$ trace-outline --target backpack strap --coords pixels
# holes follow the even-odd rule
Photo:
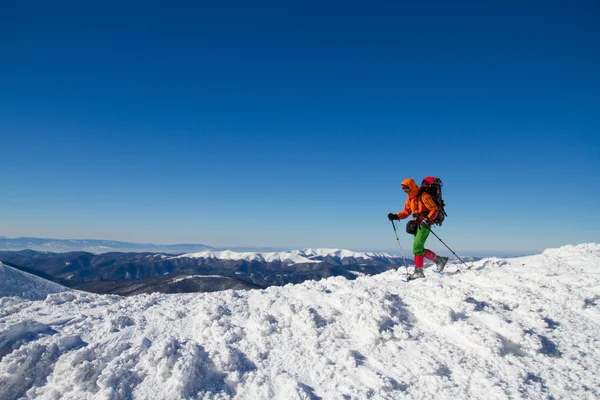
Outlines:
[[[427,193],[429,196],[431,201],[436,205],[437,210],[430,218],[429,216],[431,212],[431,208],[428,207],[426,203],[421,200],[422,195],[419,196],[419,201],[421,201],[429,211],[429,212],[422,214],[427,214],[423,217],[427,217],[429,218],[431,223],[433,224],[435,221],[440,211],[440,209],[437,205],[435,201],[432,196],[428,193]],[[426,193],[425,191],[423,194]]]

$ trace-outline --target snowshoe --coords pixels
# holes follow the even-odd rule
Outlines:
[[[441,272],[444,270],[445,266],[448,261],[448,257],[435,256],[434,263],[436,264],[438,273],[439,272]]]
[[[424,271],[423,273],[423,268],[416,268],[414,272],[407,277],[408,282],[409,281],[421,278],[425,278]]]

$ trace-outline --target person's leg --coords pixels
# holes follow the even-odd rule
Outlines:
[[[424,256],[422,255],[415,255],[414,261],[415,263],[415,267],[418,269],[423,268],[424,260]]]
[[[415,279],[424,277],[423,270],[425,247],[424,249],[425,242],[429,234],[429,229],[419,227],[415,236],[413,244],[413,252],[415,255],[415,272],[408,279]]]
[[[423,242],[423,255],[426,259],[431,260],[437,265],[437,270],[439,271],[443,271],[446,266],[446,264],[448,261],[448,257],[441,257],[437,255],[432,251],[425,248],[425,242]],[[422,229],[427,231],[427,236],[429,236],[429,229],[425,228],[420,228],[418,229]],[[416,255],[415,258],[415,264],[417,263],[416,260]],[[416,238],[415,236],[415,240],[416,242]]]
[[[413,244],[413,252],[415,255],[415,264],[416,262],[417,256],[420,256],[421,264],[422,268],[422,264],[423,258],[426,252],[425,247],[425,243],[429,235],[430,230],[426,228],[419,226],[419,227],[415,236]]]
[[[433,252],[427,249],[425,249],[424,257],[429,260],[434,260],[436,256],[437,255]]]
[[[430,260],[433,260],[434,262],[437,266],[437,270],[439,271],[443,271],[448,260],[448,257],[441,257],[437,255],[433,252],[427,249],[425,249],[424,257]]]

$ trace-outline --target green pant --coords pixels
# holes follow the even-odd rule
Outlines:
[[[416,255],[425,255],[425,243],[429,235],[430,231],[431,230],[426,227],[419,226],[414,238],[413,249],[413,253]]]

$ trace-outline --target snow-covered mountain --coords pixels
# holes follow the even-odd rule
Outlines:
[[[250,252],[237,252],[227,250],[223,251],[207,251],[185,254],[179,256],[176,258],[198,258],[216,260],[239,260],[265,262],[280,262],[293,264],[298,263],[306,263],[317,262],[297,254],[290,252],[272,252],[268,253]]]
[[[262,252],[206,251],[175,256],[163,253],[113,253],[96,254],[84,252],[55,253],[27,250],[16,252],[0,252],[0,261],[28,272],[34,271],[51,276],[55,281],[73,288],[108,294],[140,293],[134,287],[145,287],[149,294],[154,291],[166,291],[171,293],[175,286],[190,289],[194,287],[190,285],[165,285],[163,281],[159,281],[167,276],[190,275],[217,275],[231,279],[222,282],[214,288],[209,287],[209,280],[195,287],[207,291],[241,287],[239,286],[265,288],[269,286],[303,282],[307,280],[316,280],[333,276],[342,276],[350,278],[360,274],[372,275],[396,268],[404,260],[385,253],[362,253],[338,249],[307,249],[282,252]]]
[[[0,398],[7,400],[24,398],[213,399],[368,399],[600,399],[600,381],[597,377],[600,353],[600,244],[584,244],[547,250],[539,255],[507,259],[487,258],[474,262],[470,271],[457,263],[449,264],[444,277],[426,270],[426,279],[403,283],[404,268],[350,280],[338,277],[261,290],[172,295],[159,294],[122,297],[75,292],[36,293],[37,302],[16,296],[11,285],[0,279]]]
[[[365,252],[356,252],[348,250],[340,249],[318,248],[320,249],[307,249],[278,252],[249,252],[221,251],[207,251],[185,254],[178,256],[178,258],[198,258],[228,260],[238,260],[268,262],[280,262],[288,264],[303,263],[313,263],[320,262],[327,259],[334,259],[341,262],[345,259],[363,260],[364,262],[373,261],[380,261],[386,263],[397,263],[399,257],[387,253]]]

